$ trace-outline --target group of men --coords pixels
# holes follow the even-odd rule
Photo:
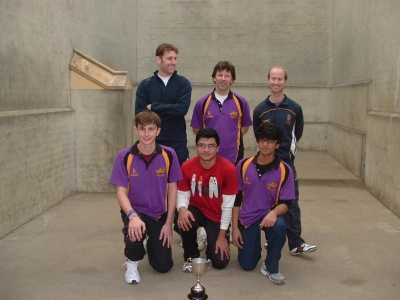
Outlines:
[[[235,67],[228,61],[219,61],[212,72],[214,90],[200,98],[195,104],[191,124],[195,137],[197,156],[189,159],[185,117],[190,105],[192,88],[188,79],[176,73],[178,49],[170,44],[160,44],[156,51],[157,71],[138,85],[136,94],[134,130],[139,140],[131,147],[121,150],[115,160],[110,180],[111,184],[115,185],[123,223],[126,263],[125,281],[138,284],[141,280],[137,266],[147,252],[150,265],[157,271],[163,273],[169,271],[173,266],[172,254],[173,228],[177,230],[182,240],[184,262],[182,268],[184,272],[192,272],[191,260],[200,256],[200,241],[204,242],[206,257],[211,260],[213,267],[219,269],[225,268],[230,260],[230,230],[231,241],[238,249],[238,263],[245,270],[254,270],[261,257],[261,230],[265,235],[266,256],[260,272],[276,284],[282,284],[286,281],[279,268],[279,262],[287,235],[290,254],[297,255],[315,251],[318,247],[306,244],[301,237],[301,225],[297,176],[294,161],[297,143],[302,135],[304,122],[301,106],[282,93],[287,82],[287,72],[281,67],[273,67],[267,75],[271,94],[255,108],[251,119],[249,104],[243,96],[231,91],[231,86],[236,78]],[[243,137],[252,125],[258,149],[253,157],[244,158]],[[203,230],[203,241],[197,235],[199,229]]]

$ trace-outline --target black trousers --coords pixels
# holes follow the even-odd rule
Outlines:
[[[159,240],[160,232],[166,221],[167,213],[163,215],[157,220],[137,211],[137,213],[145,224],[146,226],[146,234],[144,235],[142,240],[133,242],[129,239],[128,234],[129,219],[125,213],[121,210],[121,215],[124,226],[122,230],[124,237],[125,246],[124,253],[127,258],[132,261],[139,261],[143,259],[146,253],[143,244],[144,239],[148,236],[147,247],[147,251],[149,263],[157,272],[164,273],[169,271],[173,266],[172,253],[172,249],[162,245],[163,240]]]
[[[296,170],[293,159],[292,161],[285,161],[292,169],[294,177],[295,183],[295,193],[296,199],[293,201],[291,201],[288,212],[284,215],[287,226],[287,233],[289,251],[305,242],[301,236],[302,232],[301,219],[301,211],[299,205],[299,190],[298,179]]]
[[[195,222],[191,221],[192,227],[189,231],[185,231],[181,230],[181,234],[183,241],[184,255],[184,259],[186,262],[188,258],[196,258],[200,257],[200,251],[198,250],[197,237],[197,229],[203,226],[207,234],[207,240],[206,257],[211,260],[213,267],[217,269],[222,269],[226,267],[229,263],[229,259],[225,255],[221,261],[221,252],[215,253],[216,243],[219,234],[220,228],[220,222],[215,222],[209,219],[196,207],[189,205],[188,210],[194,215]],[[226,238],[229,245],[229,231],[228,229]]]

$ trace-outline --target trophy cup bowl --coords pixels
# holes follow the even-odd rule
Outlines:
[[[203,258],[198,258],[190,259],[189,257],[188,261],[192,263],[192,269],[193,273],[197,276],[197,283],[191,289],[191,293],[187,296],[191,300],[205,300],[209,297],[208,296],[205,292],[205,288],[200,283],[200,276],[204,274],[206,272],[207,268],[207,266],[209,270],[211,266],[211,262],[209,259],[207,260]]]

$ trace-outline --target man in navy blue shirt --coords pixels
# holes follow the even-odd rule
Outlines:
[[[253,128],[255,132],[262,124],[270,122],[279,126],[283,133],[282,143],[276,152],[280,159],[289,165],[293,170],[295,181],[296,198],[291,205],[286,215],[288,244],[291,255],[299,255],[303,253],[309,253],[317,250],[316,246],[305,243],[301,236],[302,231],[301,226],[301,214],[299,204],[299,195],[297,175],[294,162],[297,149],[297,143],[300,139],[303,132],[304,122],[302,109],[300,105],[285,95],[283,91],[287,83],[287,72],[280,66],[272,67],[268,74],[268,83],[270,88],[271,94],[254,109],[253,114]]]
[[[180,165],[190,157],[187,145],[187,139],[185,115],[187,114],[190,105],[192,88],[189,80],[182,76],[177,74],[176,67],[179,50],[174,45],[168,44],[160,44],[156,51],[156,61],[158,65],[158,70],[154,72],[154,75],[142,81],[139,85],[136,92],[135,115],[142,111],[149,110],[153,111],[158,114],[162,122],[162,130],[156,139],[157,143],[173,148],[177,154]]]

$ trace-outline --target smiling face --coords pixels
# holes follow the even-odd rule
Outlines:
[[[272,93],[278,94],[283,93],[283,90],[287,83],[286,75],[284,70],[280,68],[274,68],[270,70],[268,79],[267,81],[270,87]]]
[[[171,76],[174,73],[177,62],[177,54],[175,51],[171,50],[165,50],[162,56],[156,56],[157,63],[159,66],[159,70],[158,68],[159,74],[160,76],[167,77]]]
[[[198,140],[197,145],[197,153],[201,161],[207,162],[211,162],[216,159],[217,153],[219,148],[215,139],[216,138],[204,138],[202,137]]]
[[[139,139],[139,141],[142,145],[149,146],[155,143],[156,138],[160,132],[161,128],[157,127],[157,125],[156,124],[152,124],[144,125],[139,124],[138,126],[134,128],[135,132]]]
[[[279,145],[276,140],[272,140],[264,138],[265,139],[259,139],[258,142],[258,146],[260,153],[261,156],[268,157],[272,157],[273,159],[275,152],[275,150],[279,148]]]
[[[221,95],[225,95],[228,94],[230,87],[233,82],[233,80],[231,72],[225,69],[223,70],[218,70],[215,75],[214,80],[216,87],[216,92]]]

